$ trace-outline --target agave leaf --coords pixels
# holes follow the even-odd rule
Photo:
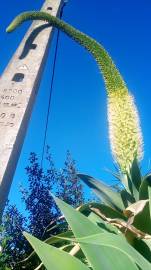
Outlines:
[[[109,245],[103,244],[99,246],[97,241],[97,243],[96,244],[85,242],[87,243],[83,242],[80,241],[80,245],[85,255],[93,270],[105,270],[109,269],[116,270],[127,270],[127,268],[132,270],[136,269],[138,270],[137,266],[135,264],[133,259],[128,255],[123,252],[121,246],[118,246],[118,248],[114,247],[114,244],[110,249]],[[68,205],[64,202],[57,198],[55,198],[55,200],[58,206],[64,214],[67,221],[73,232],[75,236],[78,240],[84,237],[84,239],[90,236],[97,235],[97,236],[104,235],[108,236],[109,235],[114,236],[114,234],[110,233],[103,233],[103,230],[97,226],[91,221],[86,217]],[[122,241],[128,245],[123,237],[119,244],[121,245]],[[147,270],[147,268],[142,269]],[[151,269],[151,268],[148,268],[148,270]],[[104,236],[103,239],[105,239]]]
[[[87,237],[79,238],[76,239],[79,243],[92,244],[95,246],[107,246],[111,251],[110,251],[112,254],[112,249],[113,250],[116,249],[126,254],[134,262],[142,269],[145,270],[151,270],[151,264],[140,254],[132,247],[128,244],[126,240],[120,235],[108,234],[105,233],[97,235],[92,235]],[[123,269],[123,268],[124,267],[120,268]]]
[[[117,218],[126,220],[125,219],[125,218],[123,214],[123,213],[118,212],[117,210],[110,207],[104,204],[100,204],[96,205],[96,207],[97,208],[108,218],[114,219]]]
[[[86,204],[85,204],[80,207],[79,210],[81,212],[85,214],[85,215],[89,215],[92,211],[91,210],[92,207],[100,210],[102,214],[104,214],[107,218],[111,218],[112,219],[117,218],[127,220],[123,214],[123,213],[120,212],[114,209],[107,205],[102,203],[91,202]]]
[[[133,161],[132,165],[130,169],[130,173],[132,182],[135,187],[137,190],[138,192],[142,181],[141,173],[136,157]]]
[[[147,199],[149,198],[148,191],[148,186],[151,186],[151,174],[149,174],[145,176],[141,184],[139,191],[139,199]]]
[[[101,227],[104,232],[109,232],[118,234],[119,232],[119,230],[114,226],[109,223],[106,222],[100,217],[93,212],[91,212],[91,213],[88,217],[89,219],[100,227]]]
[[[135,228],[141,231],[146,234],[151,234],[151,222],[149,216],[149,200],[139,200],[139,201],[131,205],[123,211],[124,215],[128,218],[128,222],[129,224],[133,224]]]
[[[128,190],[124,189],[122,191],[121,189],[120,195],[121,193],[121,197],[123,201],[124,206],[127,207],[129,207],[127,206],[135,202],[135,200],[133,196],[128,192],[126,191]]]
[[[150,220],[150,224],[151,222],[151,187],[149,186],[148,187],[149,200],[149,206]]]
[[[139,192],[136,188],[132,181],[131,176],[130,174],[127,174],[127,179],[128,183],[131,196],[133,197],[135,202],[139,200]]]
[[[133,226],[134,226],[138,229],[145,233],[146,234],[147,234],[151,235],[151,222],[150,217],[149,202],[147,202],[144,207],[143,210],[134,217]]]
[[[79,260],[78,259],[59,249],[49,245],[39,240],[33,236],[27,233],[23,233],[26,238],[30,243],[37,254],[43,263],[47,270],[60,270],[64,269],[69,270],[88,270],[89,268]]]
[[[139,199],[139,189],[142,181],[140,169],[136,158],[135,158],[132,163],[131,168],[130,166],[129,172],[126,173],[127,180],[129,189],[131,194],[135,199],[135,201],[138,201]]]
[[[96,180],[90,176],[83,174],[77,174],[78,177],[93,190],[100,199],[105,203],[120,212],[125,209],[125,201],[127,206],[128,205],[128,201],[126,195],[123,201],[123,194],[122,197],[120,192],[117,192],[112,189],[112,188],[104,184],[103,182]],[[127,195],[127,193],[124,194]],[[129,197],[128,198],[129,200]]]
[[[60,238],[63,237],[67,237],[69,238],[73,236],[73,235],[72,231],[68,231],[61,233],[57,235],[53,236],[50,237],[45,240],[44,243],[46,243],[50,245],[50,244],[53,245],[51,244],[55,245],[54,244],[57,246],[63,245],[65,241]],[[24,265],[33,258],[34,255],[35,257],[35,253],[36,254],[34,250],[33,250],[28,257],[27,257],[23,260],[19,262],[20,265]]]
[[[54,244],[52,245],[56,244],[54,245],[59,244],[60,245],[61,243],[61,245],[65,243],[62,243],[61,238],[57,238],[60,237],[69,237],[67,238],[73,237],[73,235],[72,231],[67,231],[62,233],[61,233],[48,238],[48,239],[45,240],[45,244],[46,243],[50,245],[51,243],[51,245]]]
[[[104,220],[112,219],[116,220],[115,219],[127,220],[127,219],[123,214],[108,206],[107,205],[93,202],[92,203],[88,203],[81,206],[79,210],[80,212],[85,214],[88,218],[99,226],[105,231],[116,233],[118,233],[118,229],[114,226],[109,223],[105,222]],[[104,217],[105,215],[105,219],[102,219],[99,214],[95,213],[99,211]],[[95,212],[94,210],[95,208]]]
[[[134,217],[138,214],[141,213],[148,202],[148,200],[139,200],[139,201],[133,204],[132,204],[123,211],[124,215],[129,218],[130,217]]]
[[[60,249],[65,251],[69,253],[74,246],[76,245],[73,244],[68,244],[61,246]]]
[[[128,180],[126,174],[117,173],[112,171],[108,169],[106,169],[106,171],[113,175],[115,178],[119,180],[124,187],[126,189],[127,193],[131,193],[129,186]]]
[[[121,182],[121,174],[118,172],[113,171],[107,168],[105,168],[105,171],[109,173],[117,179],[117,180]]]
[[[121,182],[121,183],[127,191],[128,192],[130,192],[127,181],[127,177],[125,177],[125,174],[121,174],[120,172],[115,172],[107,168],[106,171],[108,172],[113,176],[120,182]]]
[[[145,258],[151,263],[151,239],[139,239],[135,238],[133,244],[134,248]]]
[[[134,221],[135,216],[131,215],[127,221],[127,222],[122,219],[114,218],[115,219],[108,218],[103,215],[99,209],[95,208],[91,208],[91,210],[99,216],[104,223],[105,224],[99,223],[98,222],[98,226],[100,226],[106,230],[106,231],[111,232],[118,234],[119,234],[119,230],[120,231],[125,234],[125,236],[128,241],[128,242],[132,244],[135,237],[136,238],[151,239],[151,235],[150,235],[147,233],[143,232],[132,225],[132,224]],[[106,223],[107,221],[107,225]]]
[[[149,248],[151,252],[151,239],[143,239],[143,240]],[[150,261],[151,261],[151,256],[150,256]],[[151,254],[150,255],[151,255]]]

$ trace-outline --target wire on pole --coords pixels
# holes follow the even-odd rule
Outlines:
[[[49,98],[48,103],[48,107],[46,117],[46,121],[44,133],[44,137],[42,151],[41,164],[41,168],[43,167],[43,163],[45,151],[47,137],[47,133],[49,122],[50,114],[51,104],[52,96],[54,81],[56,65],[58,50],[59,39],[60,33],[59,29],[57,29],[57,34],[55,50],[54,57],[52,73],[52,76],[50,86]],[[67,0],[64,0],[60,11],[59,18],[61,19],[63,15],[63,12],[64,8],[68,2]]]

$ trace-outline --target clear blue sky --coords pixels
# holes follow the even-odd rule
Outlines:
[[[92,175],[97,178],[103,179],[108,183],[112,182],[112,177],[103,170],[107,167],[112,170],[113,166],[108,137],[106,106],[106,96],[103,82],[101,78],[96,64],[92,58],[85,50],[70,39],[65,34],[61,34],[59,46],[54,88],[51,107],[51,113],[47,138],[47,142],[51,147],[52,153],[57,167],[61,169],[68,148],[77,162],[79,171]],[[144,137],[145,153],[143,164],[143,170],[147,170],[149,160],[151,157],[151,131],[150,127],[151,111],[150,107],[151,101],[151,18],[150,14],[151,6],[150,0],[142,1],[96,0],[90,1],[70,0],[64,11],[63,19],[75,27],[93,37],[103,44],[110,54],[127,82],[128,87],[135,97],[137,106],[140,114],[142,128]],[[44,132],[44,127],[52,68],[52,59],[54,51],[54,42],[51,49],[41,85],[32,116],[14,179],[10,195],[11,201],[15,203],[21,208],[18,192],[18,184],[21,182],[26,185],[25,174],[25,168],[27,164],[27,160],[31,151],[35,151],[40,156],[42,152],[42,147]],[[0,16],[0,73],[2,73],[8,62],[18,46],[30,24],[26,23],[15,32],[9,35],[4,32],[9,23],[18,13],[29,10],[39,10],[44,0],[30,1],[8,0],[1,3]]]

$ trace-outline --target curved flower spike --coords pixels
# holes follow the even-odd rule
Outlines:
[[[32,11],[23,13],[16,17],[7,29],[7,32],[11,32],[17,28],[21,24],[25,21],[30,20],[43,20],[49,22],[51,26],[58,28],[64,32],[69,36],[88,50],[93,56],[97,62],[104,79],[107,91],[108,101],[108,114],[109,130],[112,153],[115,160],[119,165],[121,170],[124,172],[128,170],[135,157],[139,162],[142,158],[143,154],[143,143],[138,114],[133,98],[129,93],[125,83],[122,77],[116,67],[111,58],[101,44],[100,44],[94,39],[79,31],[63,21],[45,12],[38,12]]]

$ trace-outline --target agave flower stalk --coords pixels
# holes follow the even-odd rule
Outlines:
[[[138,112],[135,104],[133,96],[127,92],[123,93],[118,93],[121,91],[116,91],[108,96],[108,111],[109,133],[112,152],[114,158],[117,162],[123,172],[128,172],[131,167],[133,160],[136,159],[139,161],[143,158],[143,141]]]
[[[137,110],[133,98],[129,93],[125,83],[122,77],[116,67],[111,58],[101,44],[100,44],[94,39],[79,31],[63,21],[45,12],[38,12],[32,11],[23,13],[16,17],[14,21],[11,23],[7,29],[7,32],[11,32],[17,28],[21,24],[25,21],[30,20],[43,20],[49,22],[51,26],[55,27],[63,31],[69,36],[88,50],[93,56],[97,62],[104,79],[107,91],[108,103],[108,114],[109,130],[111,146],[114,159],[118,163],[121,170],[123,172],[127,171],[129,168],[135,157],[139,162],[141,160],[143,153],[143,149],[142,136],[139,122],[139,118]]]

